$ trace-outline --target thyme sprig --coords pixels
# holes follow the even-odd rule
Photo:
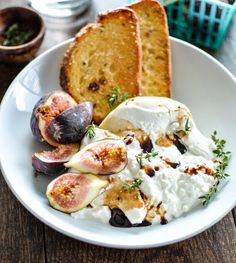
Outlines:
[[[145,153],[143,152],[137,155],[136,154],[136,159],[140,166],[141,168],[144,164],[146,159],[147,160],[150,162],[152,161],[150,160],[158,155],[158,152],[154,150],[153,149],[150,153],[148,152]]]
[[[112,92],[111,94],[107,96],[107,100],[110,107],[112,107],[126,100],[127,98],[128,100],[128,95],[127,93],[123,93],[121,94],[119,89],[120,88],[116,86],[114,87],[113,87],[111,92]]]
[[[96,124],[92,123],[91,124],[87,126],[86,130],[86,134],[85,132],[86,136],[87,136],[91,139],[96,135],[95,130],[98,126]]]
[[[191,130],[191,127],[189,123],[189,119],[188,117],[185,123],[185,130],[184,130],[187,135]]]
[[[221,180],[225,179],[225,178],[230,176],[229,174],[225,173],[225,170],[227,166],[230,159],[231,152],[227,151],[224,150],[226,141],[217,138],[217,133],[215,130],[213,134],[211,137],[216,146],[216,148],[213,152],[215,155],[217,159],[218,163],[218,165],[214,174],[215,179],[216,177],[216,182],[211,186],[208,192],[204,195],[199,197],[199,199],[201,199],[203,205],[207,205],[215,194],[216,194],[218,190],[218,186]]]
[[[142,182],[143,181],[139,178],[135,178],[133,181],[129,182],[125,182],[123,186],[125,190],[133,190],[135,188],[139,188]]]
[[[120,102],[122,102],[128,99],[128,97],[129,97],[127,93],[122,93],[120,96]]]

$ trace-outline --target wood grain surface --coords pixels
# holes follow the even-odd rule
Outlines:
[[[236,208],[215,225],[206,231],[188,240],[171,245],[165,247],[139,250],[126,250],[105,248],[92,245],[69,238],[55,231],[42,223],[28,212],[17,200],[13,195],[7,185],[2,175],[0,175],[0,263],[41,263],[45,262],[56,263],[60,262],[67,263],[92,263],[99,262],[104,263],[115,262],[132,262],[187,263],[232,263],[236,262]],[[219,51],[210,53],[218,59],[236,76],[236,19],[234,19],[223,45]],[[46,50],[50,47],[60,42],[73,36],[78,29],[77,27],[58,29],[58,30],[48,27],[44,42],[38,54]],[[0,63],[0,99],[2,98],[9,85],[16,75],[26,65],[5,65]],[[12,0],[8,1],[0,0],[0,8],[7,7],[13,5],[26,5],[26,2],[22,0]],[[89,13],[89,19],[93,21],[96,8]],[[98,0],[94,0],[93,5],[98,5]]]

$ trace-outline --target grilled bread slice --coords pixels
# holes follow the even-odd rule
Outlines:
[[[76,35],[75,39],[68,49],[64,57],[60,74],[60,81],[62,88],[68,92],[77,102],[90,101],[94,103],[94,114],[93,118],[95,123],[99,124],[111,110],[121,102],[122,95],[127,94],[129,98],[140,94],[141,84],[141,58],[142,60],[138,20],[133,11],[129,9],[125,8],[112,11],[98,16],[97,23],[87,25]],[[108,97],[115,92],[112,103],[108,104]]]
[[[171,71],[169,34],[168,29],[167,20],[165,11],[163,7],[159,2],[151,0],[143,0],[128,7],[135,11],[138,18],[141,33],[142,51],[142,82],[141,95],[148,96],[163,96],[170,97],[171,91]]]

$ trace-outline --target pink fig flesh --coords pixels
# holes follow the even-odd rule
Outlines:
[[[107,186],[108,182],[106,180],[102,180],[95,176],[90,174],[67,173],[58,177],[54,180],[48,185],[46,194],[51,205],[53,207],[58,210],[68,213],[74,212],[80,209],[85,207],[94,199],[98,196],[101,189]]]
[[[53,146],[57,146],[60,144],[54,140],[47,134],[46,129],[47,127],[53,119],[61,113],[70,108],[77,105],[76,101],[68,94],[66,92],[62,91],[55,91],[43,97],[36,103],[36,104],[32,112],[31,119],[31,129],[33,134],[37,139],[41,141],[45,141],[49,144]]]
[[[106,175],[117,173],[124,169],[128,162],[126,148],[124,142],[121,140],[110,139],[106,139],[92,143],[82,149],[82,150],[75,154],[69,162],[65,163],[65,167],[70,167],[82,172],[95,174]]]

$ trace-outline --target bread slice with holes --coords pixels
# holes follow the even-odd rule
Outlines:
[[[163,96],[170,97],[171,91],[171,65],[169,35],[166,15],[165,11],[163,7],[159,2],[151,0],[143,0],[128,7],[135,11],[138,18],[139,22],[141,36],[142,48],[142,82],[141,95],[148,96]]]
[[[94,114],[93,119],[98,125],[105,117],[120,101],[122,94],[127,93],[129,98],[140,94],[141,84],[141,47],[138,20],[133,11],[126,8],[112,11],[98,16],[97,23],[87,25],[76,35],[75,39],[68,49],[64,57],[60,74],[60,81],[62,88],[68,92],[77,102],[90,101],[94,103]],[[113,87],[117,87],[118,93],[118,97],[111,108],[108,102],[108,98],[112,93]]]

